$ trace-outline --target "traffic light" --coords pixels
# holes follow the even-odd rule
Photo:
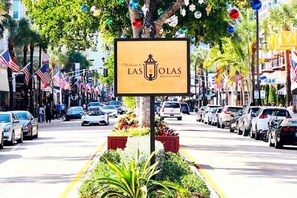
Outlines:
[[[103,68],[103,76],[106,77],[108,76],[108,69],[107,68]]]

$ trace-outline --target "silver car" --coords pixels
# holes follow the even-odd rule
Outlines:
[[[22,124],[19,120],[16,114],[12,112],[0,112],[0,121],[4,137],[4,141],[11,145],[12,145],[17,141],[18,143],[22,143],[23,141],[23,135]]]
[[[37,119],[35,119],[31,113],[27,111],[13,111],[13,113],[15,113],[21,123],[22,123],[23,127],[23,132],[24,136],[29,138],[30,139],[34,138],[38,138],[38,124]]]
[[[106,105],[100,110],[106,113],[109,117],[113,117],[117,118],[118,117],[118,113],[117,109],[115,105]]]

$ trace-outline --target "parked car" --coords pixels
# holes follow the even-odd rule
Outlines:
[[[102,111],[106,113],[109,117],[113,117],[117,118],[118,114],[117,109],[115,105],[105,105],[104,107],[103,105]]]
[[[122,108],[122,101],[113,100],[111,101],[110,101],[106,104],[111,105],[115,105],[117,109],[118,113],[118,114],[122,115],[122,114],[126,113],[126,112],[125,108]]]
[[[260,108],[257,113],[258,114],[253,114],[251,115],[255,118],[252,119],[252,125],[250,133],[250,137],[259,140],[261,136],[260,137],[260,132],[263,130],[268,130],[268,124],[270,120],[271,122],[272,117],[276,120],[281,120],[287,117],[290,117],[289,111],[285,108],[281,107],[260,107]]]
[[[244,109],[243,114],[238,120],[238,127],[237,131],[239,135],[242,134],[243,136],[247,136],[249,133],[251,129],[252,123],[252,118],[253,120],[252,114],[256,114],[260,107],[256,106],[249,106]]]
[[[160,113],[160,119],[163,120],[165,118],[177,118],[177,120],[182,120],[181,106],[179,102],[171,101],[164,101],[161,108]]]
[[[16,114],[12,112],[0,112],[0,121],[2,129],[4,140],[6,142],[11,145],[12,145],[17,141],[18,143],[22,143],[23,141],[23,136],[22,125],[19,120]]]
[[[79,106],[74,106],[69,108],[68,107],[65,117],[65,121],[69,121],[71,119],[81,119],[81,118],[84,113],[83,107]]]
[[[268,137],[268,142],[269,146],[273,146],[278,149],[278,148],[282,148],[285,145],[297,145],[297,120],[295,117],[294,119],[290,118],[286,118],[280,121],[274,120],[271,124],[269,128]]]
[[[104,104],[102,104],[99,102],[90,102],[87,107],[88,112],[89,111],[92,111],[101,110],[103,105]]]
[[[237,131],[237,134],[240,134],[240,131],[238,129],[238,122],[240,118],[243,114],[243,109],[240,109],[240,110],[235,113],[236,114],[231,114],[231,118],[232,117],[230,121],[229,130],[231,132]]]
[[[222,112],[223,108],[224,107],[220,107],[213,109],[211,115],[211,125],[216,126],[217,126],[218,122],[218,117],[221,112]]]
[[[0,127],[0,149],[3,149],[4,145],[4,133],[2,127]]]
[[[229,126],[230,124],[230,120],[232,119],[231,115],[233,115],[240,110],[244,108],[240,106],[225,105],[221,113],[219,114],[218,119],[218,128],[225,128],[225,126]]]
[[[196,121],[200,122],[204,121],[202,119],[202,114],[204,110],[206,107],[207,106],[201,106],[197,112]]]
[[[23,126],[22,127],[23,132],[24,136],[24,137],[28,137],[30,139],[34,138],[38,138],[38,124],[37,119],[34,118],[32,114],[28,111],[13,111],[18,117],[20,122],[21,122]]]
[[[190,113],[190,109],[188,104],[186,103],[181,103],[181,109],[182,113],[187,114],[189,115]]]
[[[210,124],[211,122],[210,117],[211,119],[211,114],[212,110],[217,108],[221,106],[219,105],[207,105],[205,109],[202,113],[202,119],[205,124]]]
[[[105,125],[109,125],[109,119],[108,114],[100,110],[97,111],[89,111],[82,116],[81,121],[81,126],[94,124]]]

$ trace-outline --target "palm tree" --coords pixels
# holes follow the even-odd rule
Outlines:
[[[281,31],[291,31],[293,26],[297,24],[296,13],[297,6],[297,2],[296,0],[289,4],[283,4],[279,6],[273,8],[269,10],[269,16],[264,20],[263,24],[263,28],[266,36]],[[287,94],[286,99],[286,106],[287,104],[288,106],[292,99],[291,88],[290,67],[290,50],[286,50],[285,52],[286,66],[286,90]]]

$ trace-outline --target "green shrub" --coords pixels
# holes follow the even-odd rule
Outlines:
[[[107,160],[113,163],[118,164],[120,163],[121,159],[119,153],[114,150],[108,150],[106,151],[101,155],[99,159],[101,163],[102,162],[106,164],[106,160]]]
[[[135,136],[141,136],[148,135],[150,131],[150,128],[146,127],[139,127],[137,128],[132,128],[113,130],[111,133],[112,136],[130,136],[128,137]]]
[[[181,186],[185,188],[189,191],[200,196],[201,197],[205,197],[205,198],[210,196],[210,192],[206,185],[204,181],[200,179],[200,178],[197,174],[193,173],[182,177],[181,184]]]
[[[168,153],[165,153],[165,158],[163,162],[163,167],[158,176],[160,180],[163,180],[172,181],[176,183],[181,184],[181,181],[182,177],[191,173],[192,173],[189,166],[187,162],[178,155],[175,154],[170,152],[166,152]]]

